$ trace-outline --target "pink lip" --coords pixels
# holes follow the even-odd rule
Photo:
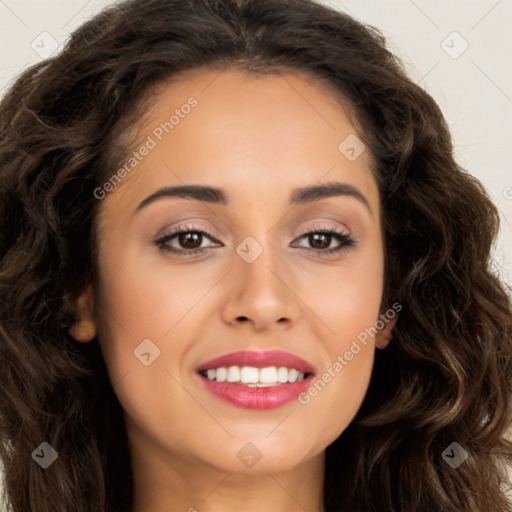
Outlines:
[[[243,386],[238,384],[225,382],[215,382],[201,376],[199,377],[208,391],[217,397],[229,403],[238,407],[250,409],[271,409],[279,407],[297,399],[299,395],[307,390],[311,386],[314,376],[310,375],[300,382],[282,384],[275,386],[259,388]]]
[[[238,366],[250,366],[260,368],[274,366],[278,367],[283,366],[290,368],[294,368],[303,373],[315,373],[313,366],[303,359],[283,351],[253,351],[245,350],[231,353],[208,361],[199,366],[198,371],[214,369],[221,367]]]
[[[272,366],[294,368],[302,373],[309,374],[303,381],[267,387],[251,387],[233,383],[211,381],[199,373],[199,377],[208,391],[218,398],[238,407],[252,409],[270,409],[282,406],[294,400],[311,385],[315,372],[313,366],[306,361],[289,353],[281,351],[249,351],[245,350],[232,353],[213,359],[202,364],[198,369],[198,373],[204,370],[233,366],[249,366],[260,368]]]

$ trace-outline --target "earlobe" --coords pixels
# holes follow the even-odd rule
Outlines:
[[[96,328],[94,318],[94,304],[92,283],[87,285],[87,286],[74,301],[76,312],[79,319],[69,330],[70,335],[77,341],[85,343],[93,340],[96,335]]]
[[[383,329],[379,330],[376,335],[375,339],[375,343],[377,348],[382,349],[386,348],[389,344],[392,338],[392,332],[398,318],[396,313],[395,316],[387,321]]]

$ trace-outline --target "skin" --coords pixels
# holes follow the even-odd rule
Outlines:
[[[196,371],[199,364],[217,356],[243,349],[288,351],[310,362],[322,375],[366,328],[374,325],[381,312],[384,259],[377,184],[371,173],[368,150],[351,162],[337,149],[341,141],[357,131],[333,96],[307,76],[295,72],[258,78],[233,69],[220,72],[201,68],[155,90],[152,105],[138,126],[141,142],[192,95],[199,103],[102,201],[98,222],[98,276],[75,301],[80,320],[72,332],[78,342],[87,342],[98,337],[115,391],[124,409],[134,474],[135,512],[211,511],[322,511],[325,448],[351,423],[366,393],[372,369],[376,343],[385,348],[396,317],[356,355],[306,406],[295,401],[272,410],[245,410],[215,398],[204,389]],[[199,184],[221,187],[231,197],[228,206],[183,198],[164,198],[135,211],[142,200],[164,186]],[[202,238],[193,246],[206,248],[204,254],[182,257],[161,250],[154,240],[183,223],[212,233],[214,239]],[[336,196],[291,207],[288,202],[292,189],[334,181],[354,185],[365,197],[371,210],[353,196]],[[319,245],[302,234],[333,226],[354,238],[358,244],[332,256],[313,252]],[[134,356],[134,349],[147,338],[160,349],[160,355],[147,367]],[[254,262],[248,263],[234,250],[250,235],[264,250]],[[257,447],[262,458],[250,468],[244,466],[236,455],[248,441]],[[186,252],[177,237],[167,245]],[[341,243],[333,236],[328,249]]]

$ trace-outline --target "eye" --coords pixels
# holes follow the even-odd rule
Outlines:
[[[299,240],[306,238],[306,241],[312,246],[310,250],[319,254],[327,254],[327,255],[343,251],[355,246],[356,242],[350,235],[336,228],[330,227],[325,228],[323,227],[316,227],[300,236]],[[331,247],[333,241],[338,242],[338,245]]]
[[[204,230],[195,228],[193,225],[185,225],[177,228],[155,240],[155,244],[163,251],[181,256],[187,256],[203,252],[216,245],[206,246],[202,246],[202,242],[207,238],[219,244],[221,243],[213,237],[210,233]],[[328,255],[341,252],[355,246],[357,242],[349,235],[336,228],[330,227],[318,227],[302,234],[297,240],[306,239],[311,246],[310,248],[299,246],[302,250],[319,254]],[[337,245],[330,247],[333,241],[337,241]]]
[[[188,226],[181,226],[157,239],[155,243],[161,250],[180,255],[187,255],[202,252],[209,247],[201,247],[202,242],[205,237],[216,241],[211,234],[206,231],[201,229],[197,229],[193,226],[186,225]],[[173,241],[178,244],[178,249],[169,242]],[[181,248],[185,250],[180,250]]]

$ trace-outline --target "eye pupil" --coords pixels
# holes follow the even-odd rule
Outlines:
[[[179,243],[185,248],[190,248],[192,249],[200,247],[201,243],[201,239],[202,235],[196,232],[188,232],[179,234]],[[199,241],[199,244],[193,243]]]
[[[315,233],[310,235],[309,236],[309,241],[312,246],[316,249],[324,249],[328,247],[329,247],[331,240],[331,234],[321,233]],[[320,241],[320,244],[316,243]]]

